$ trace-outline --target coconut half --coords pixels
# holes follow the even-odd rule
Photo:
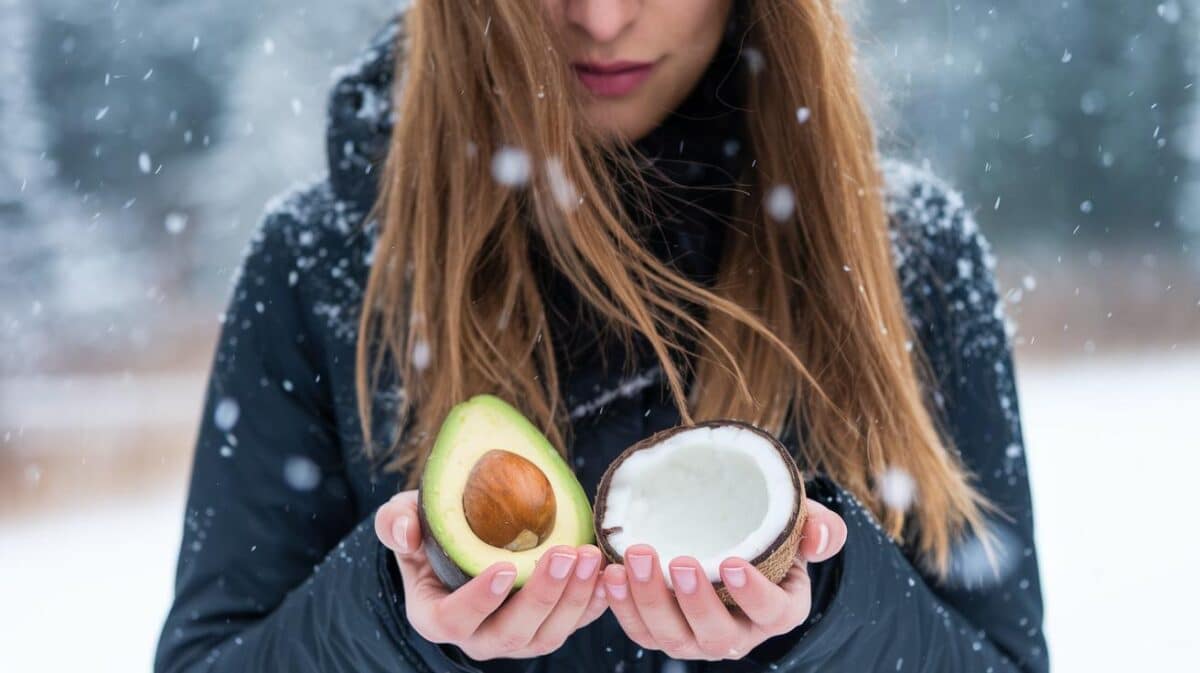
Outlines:
[[[646,438],[626,450],[611,464],[600,481],[594,506],[597,543],[611,562],[623,562],[625,551],[633,544],[650,544],[657,551],[666,581],[671,584],[667,564],[678,555],[696,557],[724,602],[732,603],[720,580],[719,563],[730,557],[745,558],[773,582],[781,581],[793,563],[806,513],[803,481],[792,457],[774,437],[751,425],[736,421],[711,421],[700,424],[670,428]]]

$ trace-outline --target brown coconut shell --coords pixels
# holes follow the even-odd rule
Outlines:
[[[677,426],[665,429],[643,439],[626,449],[610,464],[601,478],[593,505],[595,535],[597,543],[608,562],[623,564],[624,560],[608,543],[608,533],[612,529],[604,529],[600,526],[606,511],[608,490],[612,476],[622,463],[635,452],[655,446],[677,433],[707,427],[726,427],[733,426],[750,431],[766,439],[782,458],[790,473],[797,497],[789,520],[774,541],[758,556],[748,561],[771,581],[777,584],[782,581],[793,564],[802,536],[802,529],[807,516],[806,497],[802,475],[794,459],[784,446],[772,435],[751,424],[734,420],[711,420],[691,425]],[[737,606],[722,582],[712,583],[718,595],[727,606]]]

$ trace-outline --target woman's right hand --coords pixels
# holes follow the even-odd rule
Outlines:
[[[515,565],[506,562],[496,563],[455,591],[448,591],[434,573],[425,555],[417,513],[417,490],[399,493],[377,511],[374,528],[380,541],[394,552],[403,580],[407,619],[416,632],[431,642],[457,645],[467,656],[478,661],[496,658],[530,658],[556,651],[573,632],[598,618],[608,606],[599,580],[602,555],[593,544],[580,547],[556,546],[545,552],[527,583],[506,601],[516,574]]]

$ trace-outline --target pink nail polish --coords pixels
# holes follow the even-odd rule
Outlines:
[[[746,585],[746,575],[744,569],[737,567],[728,567],[723,569],[724,580],[726,584],[733,588],[740,588]]]
[[[580,556],[576,569],[576,577],[581,580],[585,580],[591,578],[599,564],[599,557],[594,555],[587,554]]]
[[[551,556],[549,571],[552,578],[558,580],[565,579],[570,572],[575,560],[573,555],[562,553],[556,553]]]
[[[623,583],[618,584],[608,584],[608,591],[611,596],[618,600],[624,600],[627,595],[627,586]]]
[[[697,576],[694,568],[688,567],[673,567],[670,569],[673,582],[673,586],[676,590],[688,595],[692,594],[696,591],[697,585]]]
[[[815,556],[820,556],[824,553],[828,546],[830,536],[830,532],[827,524],[821,523],[819,526],[818,546],[815,552]]]
[[[643,554],[635,554],[627,557],[629,566],[635,579],[642,582],[649,581],[651,573],[651,556]]]
[[[409,553],[409,548],[407,536],[408,524],[408,517],[402,515],[394,523],[392,533],[397,546],[400,553]]]
[[[515,577],[516,572],[505,570],[496,573],[493,577],[490,587],[493,594],[498,595],[506,593],[512,584]]]

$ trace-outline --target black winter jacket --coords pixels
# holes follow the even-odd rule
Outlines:
[[[632,644],[609,613],[574,635],[558,652],[537,659],[473,662],[454,647],[428,643],[408,625],[395,562],[373,533],[373,513],[399,486],[400,476],[377,469],[364,456],[353,382],[356,323],[370,264],[375,222],[363,222],[377,192],[375,177],[393,119],[388,95],[402,16],[396,16],[355,62],[339,71],[329,106],[328,173],[270,202],[241,264],[222,324],[199,432],[178,565],[175,598],[160,639],[157,672],[238,671],[498,671],[502,670],[651,671],[1044,671],[1048,669],[1031,507],[1008,341],[988,249],[959,193],[925,169],[894,159],[883,159],[892,240],[906,305],[935,377],[927,385],[930,401],[980,488],[1009,518],[996,522],[1003,544],[1000,578],[987,574],[978,545],[965,545],[956,556],[953,581],[940,584],[913,565],[911,551],[892,542],[855,498],[820,475],[808,482],[811,494],[844,516],[850,530],[845,548],[834,560],[810,567],[814,590],[814,614],[796,631],[766,642],[739,662],[676,662]],[[564,338],[563,385],[573,424],[573,466],[591,496],[606,465],[624,447],[680,420],[652,363],[628,370],[602,367],[583,341]],[[643,145],[685,182],[712,182],[713,168],[697,169],[697,157],[719,167],[740,153],[737,140],[717,138],[735,122],[668,122]],[[700,280],[710,275],[721,229],[686,207],[666,214],[655,246]],[[383,420],[404,390],[399,384],[371,400]],[[573,297],[559,288],[552,293],[560,320],[568,320]]]

